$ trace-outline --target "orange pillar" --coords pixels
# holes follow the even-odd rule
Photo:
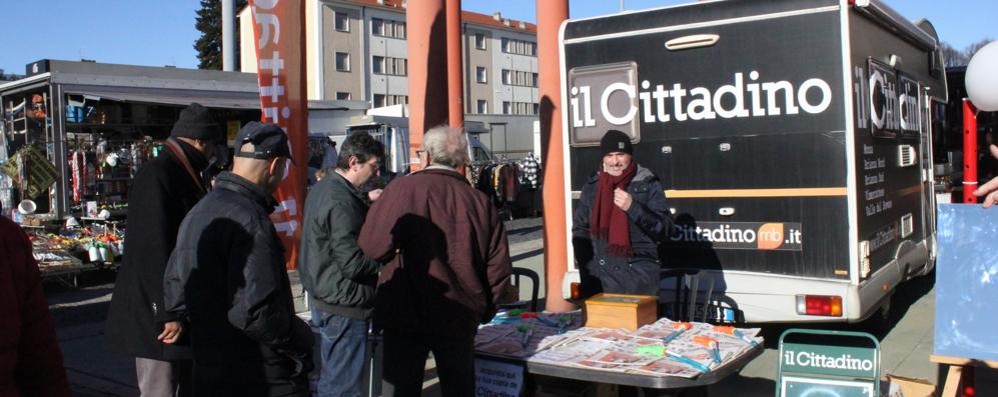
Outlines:
[[[449,115],[448,122],[451,127],[463,127],[463,89],[462,51],[461,42],[462,38],[461,25],[461,0],[446,0],[447,60],[448,92],[448,111]]]
[[[447,104],[448,88],[446,28],[445,0],[409,0],[406,13],[408,52],[409,116],[410,159],[417,159],[415,151],[422,148],[422,137],[428,129],[448,122],[448,108]],[[417,164],[409,166],[413,170],[419,169]]]
[[[558,36],[561,23],[569,17],[568,0],[536,0],[538,24],[537,33],[539,66],[540,120],[542,137],[544,243],[545,251],[546,310],[556,312],[563,312],[573,309],[573,305],[562,298],[562,283],[567,267],[567,216],[565,182],[565,163],[561,111],[560,65],[559,60]]]

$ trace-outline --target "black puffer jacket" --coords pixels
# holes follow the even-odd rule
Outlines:
[[[275,395],[294,392],[306,386],[313,340],[309,326],[295,315],[289,281],[285,267],[284,248],[269,217],[276,203],[272,197],[256,185],[237,175],[226,172],[218,176],[214,189],[191,210],[181,226],[177,244],[167,268],[164,287],[167,308],[171,313],[188,318],[194,361],[194,392],[198,395]]]
[[[167,262],[175,245],[177,232],[184,217],[204,194],[172,151],[166,150],[157,157],[146,163],[133,179],[129,196],[128,223],[128,236],[122,263],[116,281],[113,296],[105,325],[105,345],[109,350],[133,356],[165,361],[190,359],[190,351],[185,340],[176,344],[164,344],[156,338],[163,330],[163,322],[177,320],[163,309],[163,277]],[[208,163],[204,156],[186,143],[178,141],[194,170],[200,172]]]
[[[663,189],[657,177],[649,170],[639,165],[635,175],[627,189],[632,196],[632,204],[627,212],[631,247],[634,253],[633,257],[618,257],[607,252],[608,242],[591,238],[589,225],[598,186],[598,173],[593,174],[582,189],[579,205],[573,214],[573,247],[576,259],[583,277],[583,294],[588,295],[601,291],[605,292],[656,295],[659,278],[659,263],[657,245],[672,233],[673,223]]]
[[[375,290],[380,264],[364,256],[357,243],[369,206],[367,197],[335,170],[311,189],[306,201],[298,266],[303,287],[308,291],[311,305],[323,311],[356,319],[368,319],[373,308]]]

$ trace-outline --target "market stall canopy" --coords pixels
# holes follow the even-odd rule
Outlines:
[[[260,102],[258,94],[254,92],[228,92],[189,90],[168,90],[164,89],[150,90],[138,90],[125,87],[72,87],[65,90],[68,95],[85,95],[89,98],[98,97],[105,100],[152,104],[164,104],[186,106],[194,102],[199,103],[208,108],[246,109],[260,109]]]

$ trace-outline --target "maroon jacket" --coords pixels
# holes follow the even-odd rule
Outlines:
[[[473,333],[478,324],[490,321],[495,313],[497,303],[506,289],[511,271],[506,232],[495,207],[485,194],[473,188],[462,175],[452,170],[432,168],[392,181],[369,210],[358,240],[359,246],[368,257],[387,263],[380,275],[374,314],[375,323],[381,327],[416,330],[454,335]]]
[[[0,397],[29,396],[70,396],[70,391],[46,298],[42,289],[39,270],[26,235],[19,227],[7,218],[0,216],[0,292]]]

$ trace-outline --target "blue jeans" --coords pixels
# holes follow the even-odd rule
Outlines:
[[[312,321],[318,328],[321,335],[320,349],[322,362],[321,374],[318,384],[318,396],[354,397],[362,396],[363,371],[366,358],[367,344],[368,324],[367,320],[359,320],[333,314],[316,309],[311,309]]]

